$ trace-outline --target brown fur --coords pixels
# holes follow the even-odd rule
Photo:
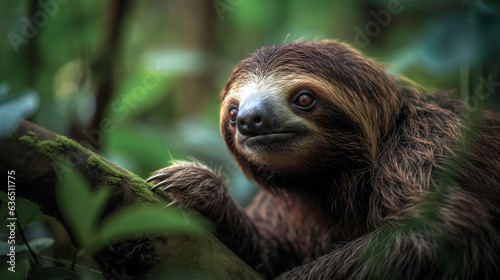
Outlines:
[[[495,279],[500,277],[500,117],[488,112],[482,113],[475,124],[466,128],[462,103],[445,94],[430,95],[404,85],[390,76],[377,64],[345,44],[331,41],[299,42],[263,48],[237,65],[222,92],[221,131],[228,147],[245,174],[263,189],[247,210],[240,209],[229,197],[222,181],[212,172],[199,164],[185,163],[157,171],[170,173],[163,180],[174,186],[168,189],[180,204],[197,209],[215,222],[219,238],[240,257],[268,278],[279,276],[283,279],[427,279],[457,278],[462,279]],[[292,149],[255,155],[243,150],[237,139],[237,129],[229,124],[229,106],[239,106],[249,91],[244,87],[255,81],[263,84],[274,83],[272,95],[280,94],[286,97],[301,88],[311,89],[317,96],[318,104],[310,113],[283,109],[287,116],[304,125],[313,141],[302,141]],[[286,120],[276,115],[276,127],[281,127]],[[276,160],[268,165],[264,159]]]

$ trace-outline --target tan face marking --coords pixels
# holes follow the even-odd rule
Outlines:
[[[290,106],[290,101],[292,96],[300,85],[308,84],[306,79],[298,79],[296,75],[285,76],[277,77],[272,75],[263,77],[254,75],[246,78],[244,83],[234,85],[228,93],[223,101],[221,109],[221,114],[228,114],[229,118],[221,118],[221,120],[230,120],[232,112],[232,108],[237,108],[246,102],[259,99],[276,105],[273,112],[276,116],[276,120],[271,120],[272,125],[272,129],[278,130],[283,127],[293,127],[300,128],[308,131],[309,136],[297,138],[297,141],[292,142],[285,148],[281,148],[273,152],[257,150],[253,147],[240,142],[243,137],[234,124],[233,129],[233,137],[236,150],[240,151],[246,157],[252,161],[263,165],[286,166],[293,164],[306,154],[315,143],[313,136],[319,133],[319,128],[309,121],[293,112]],[[220,124],[226,126],[231,124]]]

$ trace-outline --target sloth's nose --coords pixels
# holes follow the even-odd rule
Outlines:
[[[267,134],[272,133],[271,127],[272,111],[269,105],[265,101],[261,100],[254,100],[250,102],[246,102],[240,106],[237,117],[237,126],[238,130],[242,135],[249,136],[254,136]]]

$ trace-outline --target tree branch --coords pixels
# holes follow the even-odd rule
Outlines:
[[[60,166],[64,164],[71,167],[71,171],[77,171],[85,177],[95,191],[104,185],[112,185],[112,193],[105,211],[105,216],[125,206],[139,204],[158,204],[166,198],[149,190],[149,185],[142,179],[130,172],[117,166],[73,141],[26,121],[21,121],[15,133],[8,139],[0,139],[0,167],[4,170],[16,170],[16,195],[35,202],[46,212],[64,224],[55,196],[55,187],[63,172]],[[196,278],[223,279],[260,279],[259,275],[255,272],[210,234],[192,236],[176,234],[161,237],[145,235],[113,244],[97,253],[94,257],[104,275],[108,278],[120,278],[133,279],[137,277],[149,278],[158,273],[167,273],[173,269],[178,269],[177,273],[189,271],[190,275]],[[0,191],[7,191],[7,185],[2,184]]]

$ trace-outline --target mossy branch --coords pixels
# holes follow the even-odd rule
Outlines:
[[[166,198],[160,193],[151,192],[149,184],[131,172],[117,166],[68,138],[49,131],[27,121],[21,121],[17,129],[10,138],[0,140],[0,165],[3,170],[16,170],[16,196],[22,197],[37,203],[44,211],[64,224],[60,209],[56,200],[56,184],[62,177],[62,172],[77,172],[87,179],[93,189],[97,190],[106,184],[112,187],[111,195],[105,210],[104,217],[126,206],[165,203]],[[216,279],[260,279],[259,275],[255,272],[210,234],[197,235],[169,234],[160,237],[144,233],[144,235],[110,245],[96,254],[94,258],[107,278],[112,279],[123,277],[127,279],[144,278],[153,278],[158,273],[180,276],[188,271],[191,278]],[[0,190],[7,191],[7,185],[2,185]],[[62,164],[71,167],[62,169]]]

